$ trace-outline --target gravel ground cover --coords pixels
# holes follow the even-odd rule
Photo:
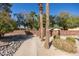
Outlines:
[[[15,32],[6,34],[3,38],[0,38],[0,42],[8,43],[8,45],[6,45],[0,46],[0,56],[13,56],[14,54],[23,42],[29,38],[30,37],[26,35],[24,31],[17,31]]]

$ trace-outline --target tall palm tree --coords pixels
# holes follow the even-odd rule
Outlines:
[[[42,18],[43,16],[42,17],[43,9],[42,3],[39,3],[40,15],[40,36],[42,40],[43,38],[43,20]]]
[[[49,48],[49,3],[46,3],[46,37],[45,44],[45,48]]]

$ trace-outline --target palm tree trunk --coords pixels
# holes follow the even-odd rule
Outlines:
[[[49,46],[49,3],[46,3],[46,37],[45,44],[45,48],[47,48],[48,50]]]
[[[43,10],[42,7],[42,3],[39,4],[40,12],[40,33],[41,41],[43,38],[43,23],[42,14]]]

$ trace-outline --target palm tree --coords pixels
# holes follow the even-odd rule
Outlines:
[[[39,3],[40,15],[40,36],[42,40],[43,38],[43,21],[42,17],[44,16],[42,16],[43,10],[42,3]]]
[[[45,48],[49,48],[49,3],[46,3],[46,37],[45,44]]]

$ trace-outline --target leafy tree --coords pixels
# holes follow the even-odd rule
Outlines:
[[[0,11],[4,11],[10,13],[12,12],[10,8],[12,7],[12,4],[8,3],[0,3]]]
[[[73,28],[78,27],[79,23],[79,18],[71,15],[69,13],[63,12],[61,13],[60,14],[60,15],[56,17],[55,16],[55,21],[57,25],[58,25],[64,29]]]
[[[13,22],[14,23],[10,16],[9,16],[7,12],[3,11],[4,12],[0,12],[0,33],[4,33],[12,31],[14,28]]]
[[[12,30],[16,30],[17,28],[17,23],[13,18],[10,22],[12,26],[11,25],[12,29]]]
[[[34,18],[36,14],[34,13],[36,12],[31,11],[29,14],[30,18],[29,19],[29,23],[31,27],[31,29],[34,29]]]
[[[37,20],[35,20],[39,17],[35,14],[36,13],[32,11],[29,13],[19,13],[14,15],[17,17],[17,25],[20,27],[22,24],[25,28],[27,26],[29,28],[33,29],[38,26],[35,25],[37,24]]]
[[[38,15],[35,15],[34,18],[34,27],[37,31],[39,28],[39,24]]]
[[[66,22],[69,17],[69,14],[65,12],[61,12],[59,16],[60,17],[60,21],[59,26],[64,27],[62,28],[67,29],[67,22]]]
[[[50,24],[49,22],[49,27],[53,27],[55,23],[54,19],[53,21],[54,17],[51,15],[49,15],[49,20]],[[43,26],[45,29],[46,25],[46,14],[43,14]]]
[[[53,20],[54,22],[53,28],[60,28],[59,23],[60,25],[60,17],[58,16],[53,16]]]
[[[24,20],[24,14],[22,13],[17,13],[13,15],[17,16],[16,17],[17,19],[17,25],[19,28],[22,24],[24,26],[25,23],[24,22],[25,18]]]
[[[13,31],[15,28],[14,23],[16,23],[12,20],[11,15],[11,9],[10,9],[12,5],[8,3],[0,3],[0,35],[1,37],[3,33],[4,34],[8,32]]]
[[[79,19],[78,19],[75,17],[69,17],[71,18],[67,19],[66,24],[67,22],[67,27],[69,28],[73,28],[78,27],[79,23]]]
[[[49,27],[54,27],[55,21],[54,22],[54,17],[51,15],[49,15],[49,19],[50,23],[49,22]]]

